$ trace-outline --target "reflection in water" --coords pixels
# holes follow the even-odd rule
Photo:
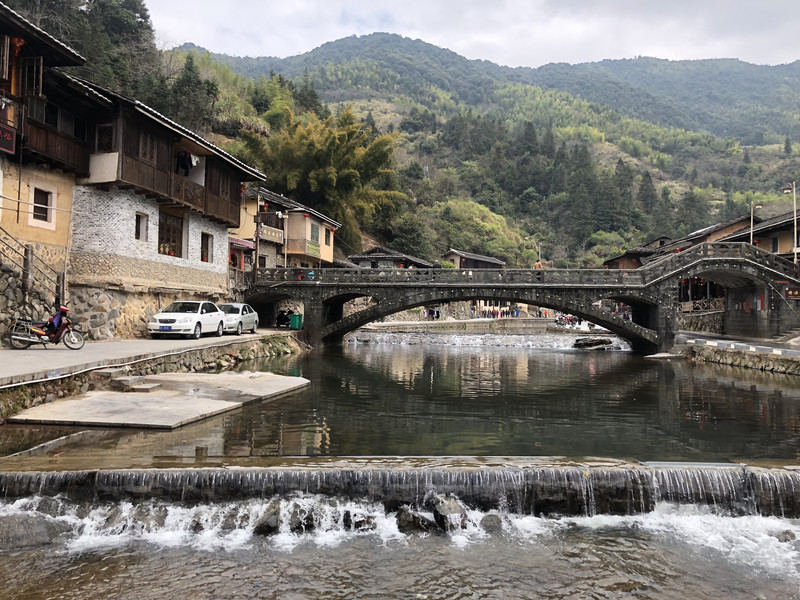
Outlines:
[[[497,510],[469,509],[466,528],[446,535],[400,533],[395,518],[377,504],[340,498],[318,498],[300,494],[279,501],[324,505],[313,531],[264,537],[254,534],[255,523],[273,497],[214,502],[110,502],[105,498],[71,504],[59,498],[28,498],[0,502],[0,522],[17,522],[24,518],[56,524],[69,531],[49,544],[2,553],[0,584],[4,597],[34,600],[53,598],[88,600],[186,598],[426,598],[650,598],[655,599],[800,598],[800,521],[770,517],[733,517],[702,506],[660,504],[643,515],[546,518]],[[37,460],[47,468],[81,468],[91,466],[157,466],[262,465],[257,461],[278,456],[393,456],[399,471],[412,467],[415,456],[520,456],[525,464],[537,456],[600,456],[638,460],[784,463],[800,459],[800,378],[718,366],[646,360],[623,352],[588,352],[520,347],[366,344],[246,367],[301,375],[312,381],[311,387],[289,397],[257,404],[170,432],[97,429],[77,434],[72,429],[0,427],[0,451],[17,451],[69,433],[72,437],[21,457],[0,460],[4,471]],[[365,530],[345,526],[344,514],[367,514]],[[241,474],[239,469],[200,470],[204,473]],[[495,517],[494,529],[482,527],[484,517]]]
[[[288,361],[247,364],[247,370],[293,371],[313,382],[305,391],[270,402],[258,403],[172,432],[128,431],[92,431],[59,446],[60,460],[87,454],[100,461],[126,456],[129,466],[199,465],[280,456],[595,456],[646,461],[781,462],[800,460],[800,378],[720,366],[643,359],[626,352],[590,352],[512,347],[500,349],[482,347],[368,344],[315,353]],[[20,436],[9,438],[18,450]],[[1,436],[15,429],[0,428]]]

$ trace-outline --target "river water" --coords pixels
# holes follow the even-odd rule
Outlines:
[[[800,598],[800,520],[729,511],[719,506],[656,501],[653,510],[638,514],[531,515],[503,508],[467,507],[464,527],[447,533],[400,531],[394,508],[375,500],[318,495],[297,490],[281,497],[239,498],[210,502],[80,500],[36,495],[0,502],[0,515],[43,520],[63,532],[53,544],[0,553],[0,597],[40,600],[47,598],[103,599],[110,598],[383,598],[388,599],[529,598]],[[247,468],[387,463],[408,471],[422,464],[483,466],[526,463],[665,462],[782,466],[800,464],[800,378],[722,367],[635,357],[619,345],[607,351],[574,351],[569,336],[542,337],[375,334],[339,349],[245,366],[305,377],[313,383],[306,391],[169,432],[95,431],[83,434],[69,429],[0,427],[0,450],[6,455],[67,434],[69,439],[0,462],[3,471],[29,460],[125,469],[156,467]],[[260,516],[277,503],[283,514],[314,515],[305,531],[290,530],[286,523],[271,537],[253,533]],[[432,517],[430,504],[415,507],[422,516]]]

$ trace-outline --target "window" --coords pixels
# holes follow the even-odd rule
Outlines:
[[[46,222],[50,221],[50,193],[40,189],[34,189],[34,200],[32,208],[32,213],[33,219]]]
[[[152,133],[143,131],[140,135],[140,145],[139,154],[141,159],[155,164],[156,158],[156,141],[155,137]]]
[[[20,95],[25,96],[42,96],[42,90],[43,57],[32,57],[20,58],[21,71],[21,78]]]
[[[778,251],[778,238],[776,237],[777,238],[772,238],[772,251],[773,253],[777,253]]]
[[[97,125],[97,153],[109,153],[113,151],[114,147],[113,125],[109,124]]]
[[[34,227],[52,230],[56,230],[56,214],[57,188],[45,182],[37,181],[32,178],[29,182],[29,190],[28,201],[29,205],[28,218],[28,225]]]
[[[80,141],[86,141],[88,128],[86,121],[70,112],[61,108],[57,105],[42,98],[31,98],[29,104],[29,117],[33,120],[43,123],[59,131]]]
[[[204,262],[213,262],[213,235],[206,233],[201,233],[201,260]]]
[[[135,218],[135,240],[146,241],[148,240],[148,223],[149,219],[147,214],[140,213],[136,213]]]
[[[162,211],[159,216],[159,253],[171,256],[182,257],[183,239],[183,218]]]
[[[48,102],[45,105],[45,109],[44,120],[45,124],[49,125],[57,129],[59,125],[59,110],[57,106],[52,103]]]
[[[320,230],[319,226],[315,224],[311,224],[311,241],[318,243],[319,243],[320,239]]]
[[[331,243],[331,230],[327,228],[325,230],[325,245],[330,247]]]

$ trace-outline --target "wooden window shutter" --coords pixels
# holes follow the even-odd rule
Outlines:
[[[43,57],[27,57],[21,59],[21,87],[20,92],[22,96],[29,96],[42,97]]]

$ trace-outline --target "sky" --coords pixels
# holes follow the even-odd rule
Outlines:
[[[644,56],[669,59],[737,58],[755,64],[784,64],[800,59],[800,2],[793,0],[398,0],[193,0],[184,3],[171,0],[145,0],[160,47],[167,49],[190,41],[213,52],[239,56],[267,56],[283,58],[308,52],[325,43],[353,35],[361,36],[376,32],[393,33],[449,49],[469,59],[483,59],[502,65],[535,67],[554,62],[576,63]]]

